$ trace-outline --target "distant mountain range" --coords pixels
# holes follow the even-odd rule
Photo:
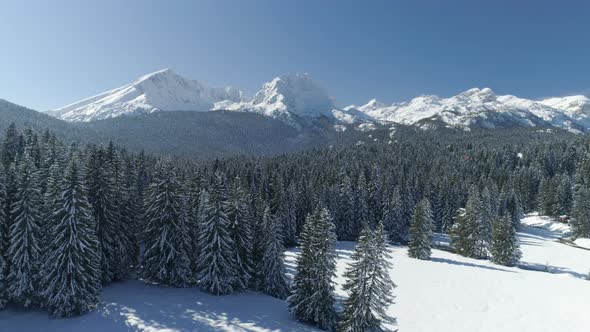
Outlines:
[[[186,79],[168,68],[139,78],[134,82],[49,112],[53,117],[72,122],[86,122],[119,117],[125,115],[134,115],[166,111],[187,111],[204,112],[221,110],[254,113],[280,120],[298,128],[318,119],[326,119],[337,125],[376,122],[415,125],[427,128],[435,124],[451,128],[471,129],[475,127],[494,128],[517,126],[529,127],[538,126],[554,126],[577,132],[590,131],[590,99],[582,95],[536,100],[524,99],[509,95],[497,95],[489,88],[480,89],[474,88],[448,98],[433,96],[420,96],[408,102],[386,105],[374,99],[361,106],[338,107],[325,89],[314,82],[308,74],[297,74],[280,76],[263,85],[253,98],[248,98],[239,90],[231,87],[212,88],[201,82]]]

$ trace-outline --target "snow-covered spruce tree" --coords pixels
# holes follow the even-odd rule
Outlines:
[[[561,174],[563,175],[558,176],[556,192],[557,198],[557,214],[560,216],[566,215],[570,215],[573,203],[573,199],[572,182],[569,176],[565,174]]]
[[[8,220],[5,212],[6,196],[5,177],[2,166],[0,164],[0,310],[4,308],[8,300],[7,287],[8,287],[7,280],[8,266],[9,230]]]
[[[296,244],[296,198],[297,196],[294,184],[292,182],[283,193],[279,210],[279,214],[280,220],[282,226],[283,234],[284,244],[288,246],[292,246]]]
[[[429,260],[431,255],[433,220],[429,201],[425,198],[419,202],[415,209],[412,224],[410,228],[410,236],[408,246],[408,254],[410,257],[424,260]]]
[[[388,316],[385,311],[393,301],[392,291],[395,286],[390,277],[391,265],[388,260],[390,256],[387,250],[387,241],[382,222],[373,233],[367,227],[362,231],[352,257],[352,262],[344,275],[347,279],[344,288],[350,294],[344,303],[344,309],[339,327],[340,331],[381,331],[383,322],[394,323],[395,319]]]
[[[481,230],[486,228],[482,226],[482,204],[477,189],[473,186],[469,192],[468,200],[464,209],[460,209],[454,224],[451,230],[451,242],[458,254],[468,257],[477,258],[483,258],[487,257],[487,252],[488,248],[485,239],[487,235]]]
[[[482,203],[481,223],[478,228],[478,233],[480,234],[480,238],[482,246],[487,254],[491,245],[493,221],[497,213],[497,209],[495,199],[490,189],[486,186],[481,193],[481,205]]]
[[[169,162],[160,162],[156,167],[154,182],[149,186],[146,198],[144,219],[146,223],[146,228],[143,236],[145,245],[145,250],[143,254],[143,269],[142,274],[145,279],[149,281],[177,287],[184,287],[188,286],[192,277],[191,265],[189,253],[192,248],[189,236],[187,205],[181,194],[181,188],[174,171]]]
[[[27,307],[38,301],[39,289],[39,267],[41,255],[40,242],[40,226],[42,219],[39,208],[43,205],[39,189],[37,171],[30,156],[26,153],[19,167],[16,198],[12,205],[11,213],[13,218],[10,228],[9,266],[10,268],[7,279],[8,285],[8,292],[10,300],[22,304]]]
[[[478,218],[479,218],[475,223],[475,228],[474,237],[475,241],[474,254],[473,258],[484,259],[489,256],[492,236],[492,226],[494,215],[492,210],[491,203],[487,195],[483,200],[483,195],[488,193],[484,190],[481,196],[475,202],[471,202],[471,204],[479,204],[478,211],[479,209]],[[476,191],[475,194],[479,194]]]
[[[369,183],[368,193],[369,201],[368,205],[369,207],[369,220],[371,228],[375,228],[382,219],[383,205],[383,189],[382,176],[379,167],[374,166],[371,173],[371,179]]]
[[[407,243],[409,239],[409,230],[411,222],[413,215],[413,210],[417,203],[414,192],[410,186],[406,185],[403,190],[400,194],[400,199],[401,201],[399,214],[400,216],[400,222],[398,227],[399,231],[400,243]]]
[[[454,223],[450,230],[450,237],[452,246],[458,254],[468,257],[472,257],[474,251],[475,245],[473,237],[473,233],[475,232],[475,225],[472,218],[467,213],[466,208],[460,208],[457,213]]]
[[[41,294],[43,306],[47,308],[52,315],[58,317],[63,317],[83,314],[95,308],[99,301],[99,295],[101,287],[100,278],[98,243],[95,224],[91,216],[85,190],[77,160],[74,157],[71,161],[63,181],[63,191],[56,203],[51,219],[52,228],[50,233],[52,240],[48,248],[42,267],[44,271],[41,283]]]
[[[354,240],[353,227],[354,229],[354,209],[355,199],[352,187],[352,181],[348,175],[343,175],[340,185],[338,198],[339,204],[339,208],[336,212],[338,216],[336,226],[336,233],[339,240]]]
[[[119,251],[116,244],[118,236],[120,217],[118,213],[115,181],[113,176],[111,167],[107,166],[105,153],[102,147],[92,149],[89,153],[88,168],[86,177],[87,181],[89,202],[91,205],[92,213],[97,229],[97,236],[99,243],[100,262],[101,272],[101,281],[104,285],[116,280],[117,259]]]
[[[401,209],[402,205],[399,189],[395,188],[392,192],[390,196],[389,200],[387,200],[384,208],[383,217],[383,221],[386,231],[389,235],[389,238],[392,243],[400,243],[404,241],[403,237]]]
[[[506,215],[495,219],[493,227],[493,236],[491,252],[491,261],[497,264],[508,266],[515,266],[520,258],[521,254],[515,229],[509,216]]]
[[[336,239],[332,218],[327,210],[318,206],[307,218],[301,237],[301,253],[297,259],[297,270],[292,287],[292,295],[287,299],[291,313],[299,320],[315,324],[321,328],[331,330],[335,328],[336,319],[333,278],[335,276],[336,258],[335,247]]]
[[[134,226],[137,210],[132,192],[131,184],[126,181],[130,179],[125,177],[123,163],[112,141],[107,148],[106,161],[106,165],[112,178],[114,189],[114,198],[117,221],[115,225],[116,229],[116,236],[113,241],[115,253],[112,263],[114,279],[119,280],[127,279],[130,275],[132,266],[136,263],[137,259],[136,255],[138,252],[132,232]]]
[[[230,234],[230,221],[228,215],[228,197],[225,178],[223,173],[217,171],[214,175],[208,198],[203,213],[203,224],[201,227],[199,240],[201,247],[199,258],[199,266],[198,276],[200,287],[204,290],[212,294],[217,295],[227,294],[239,289],[243,289],[247,285],[242,285],[237,275],[235,244]]]
[[[499,212],[499,216],[508,215],[515,229],[518,229],[520,226],[520,221],[524,214],[520,201],[514,190],[511,188],[501,194],[501,199]]]
[[[286,299],[289,294],[289,287],[284,264],[284,249],[282,235],[282,229],[281,224],[272,217],[269,206],[264,210],[263,223],[265,227],[264,248],[263,257],[257,269],[262,277],[261,284],[261,290],[267,294],[280,299]]]
[[[360,233],[361,230],[367,225],[369,225],[370,219],[369,221],[368,191],[366,178],[362,170],[358,179],[357,186],[355,191],[356,197],[356,202],[355,211],[353,223],[351,229],[351,234],[353,239],[356,239]]]
[[[10,123],[6,131],[2,145],[2,153],[1,157],[5,168],[7,168],[10,164],[15,162],[17,156],[21,151],[22,144],[21,143],[20,135],[16,127],[15,123]]]
[[[230,193],[230,198],[228,208],[229,230],[234,246],[233,251],[235,255],[237,284],[235,285],[237,290],[243,287],[247,287],[251,282],[253,272],[252,259],[252,238],[251,221],[248,206],[247,197],[244,191],[239,184],[239,178],[237,178]]]
[[[590,191],[587,187],[583,186],[579,186],[576,191],[572,211],[572,217],[571,224],[574,237],[590,237]]]
[[[204,186],[200,172],[192,177],[188,186],[188,208],[190,224],[189,230],[191,241],[191,250],[190,255],[192,275],[196,276],[198,268],[198,254],[200,249],[198,240],[199,236],[199,231],[201,222],[200,217],[200,211],[203,209],[201,205],[201,199],[202,195],[206,195],[206,192],[202,189]]]

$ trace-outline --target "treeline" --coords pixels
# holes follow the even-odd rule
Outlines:
[[[195,286],[216,295],[252,289],[288,300],[294,316],[329,329],[346,323],[350,330],[379,324],[384,319],[383,305],[391,302],[392,281],[387,277],[385,243],[410,243],[413,257],[427,257],[430,231],[451,233],[455,250],[464,255],[477,258],[491,257],[495,262],[512,265],[519,255],[512,241],[521,214],[538,209],[544,214],[570,216],[577,236],[590,235],[590,183],[589,146],[585,138],[555,133],[536,133],[524,130],[490,134],[486,137],[439,133],[396,133],[390,142],[317,150],[266,158],[237,158],[198,163],[185,160],[163,159],[141,153],[130,153],[112,144],[105,146],[65,146],[48,132],[40,135],[30,130],[19,131],[10,125],[2,144],[0,181],[0,302],[43,307],[55,316],[77,315],[95,308],[102,285],[136,276],[146,281],[179,287]],[[347,283],[350,296],[339,319],[333,304],[334,240],[359,240]],[[286,279],[283,258],[284,247],[301,245],[302,249],[293,285]],[[358,294],[365,289],[354,282],[367,279],[354,274],[368,270],[361,264],[371,264],[381,286],[371,294]],[[368,316],[355,321],[355,306],[369,306]],[[306,254],[320,248],[325,256]]]

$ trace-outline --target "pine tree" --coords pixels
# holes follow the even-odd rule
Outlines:
[[[201,288],[210,293],[217,295],[227,294],[239,289],[245,288],[246,285],[242,285],[237,277],[236,255],[235,250],[236,246],[231,237],[229,228],[230,222],[228,216],[228,201],[227,192],[224,175],[218,171],[214,176],[208,202],[206,202],[199,240],[202,246],[200,253],[199,260],[200,265],[198,276]]]
[[[520,258],[521,254],[514,226],[509,216],[507,215],[495,219],[493,227],[493,236],[491,252],[492,257],[491,261],[497,264],[508,266],[515,266]]]
[[[292,288],[292,295],[287,298],[290,310],[298,320],[315,324],[324,329],[331,330],[335,327],[336,315],[334,307],[334,287],[332,279],[335,275],[336,260],[335,247],[336,239],[332,218],[327,210],[318,206],[307,218],[301,237],[301,253],[297,260],[297,270]]]
[[[343,287],[349,293],[349,297],[345,300],[342,320],[340,326],[340,331],[381,331],[383,322],[392,323],[396,320],[386,315],[386,310],[393,301],[392,291],[395,286],[390,277],[391,264],[387,261],[391,258],[387,250],[387,239],[381,223],[373,234],[367,227],[362,231],[352,257],[352,262],[345,274],[347,280]]]
[[[251,219],[249,213],[247,199],[246,195],[239,184],[239,179],[236,180],[230,196],[230,202],[228,206],[229,229],[230,235],[234,244],[233,252],[235,253],[236,270],[238,282],[236,284],[236,290],[247,287],[250,285],[254,270],[252,260],[252,240]]]
[[[38,183],[37,171],[30,156],[26,152],[19,168],[18,187],[16,198],[12,205],[13,222],[10,226],[10,235],[9,260],[10,268],[8,276],[8,291],[10,299],[27,307],[38,301],[39,266],[41,257],[40,240],[40,232],[41,216],[39,208],[42,204]]]
[[[51,218],[53,227],[51,231],[52,242],[48,249],[43,266],[44,274],[41,282],[43,303],[54,317],[63,317],[83,314],[95,308],[99,302],[100,278],[98,243],[95,226],[91,216],[77,161],[73,159],[70,163],[67,173],[64,179],[63,192],[58,200]]]
[[[191,263],[189,253],[192,248],[189,236],[187,202],[181,195],[181,188],[170,163],[160,163],[157,167],[154,182],[149,186],[146,199],[144,220],[146,221],[146,229],[144,235],[145,250],[143,256],[143,277],[149,281],[177,287],[185,287],[189,285],[192,277]]]
[[[269,208],[267,207],[264,212],[263,219],[263,223],[265,227],[265,237],[263,241],[265,249],[261,262],[257,269],[263,277],[261,288],[264,293],[280,299],[286,299],[289,294],[289,289],[284,262],[284,249],[282,235],[282,229],[281,224],[276,221],[272,216]]]
[[[425,260],[429,260],[431,255],[433,220],[430,205],[428,199],[424,199],[419,202],[415,209],[412,224],[410,229],[410,233],[408,254],[410,257]]]
[[[8,219],[5,213],[6,195],[5,177],[2,166],[0,164],[0,310],[4,308],[8,299],[7,289],[8,285],[7,281],[8,265],[9,231]]]

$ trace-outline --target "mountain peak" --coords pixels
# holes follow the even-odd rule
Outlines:
[[[174,70],[170,68],[166,68],[150,73],[146,74],[140,77],[137,81],[142,81],[151,79],[159,77],[170,76],[168,77],[178,76]]]
[[[50,114],[67,121],[90,121],[140,113],[150,113],[158,111],[209,111],[216,102],[227,100],[237,102],[241,100],[242,95],[241,91],[230,87],[220,88],[212,88],[198,81],[186,79],[171,69],[167,68],[140,77],[132,83],[117,88],[49,112]]]
[[[333,100],[327,93],[324,88],[314,81],[308,73],[297,73],[279,76],[269,82],[264,84],[262,88],[255,96],[250,105],[244,105],[245,109],[249,107],[256,112],[273,116],[288,113],[300,116],[309,116],[330,115],[335,106]]]

